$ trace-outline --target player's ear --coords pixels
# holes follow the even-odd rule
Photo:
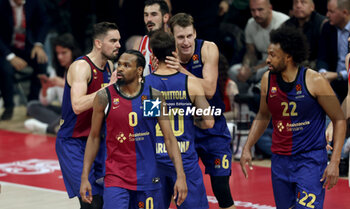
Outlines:
[[[103,48],[102,47],[102,40],[98,39],[95,39],[94,41],[94,45],[99,49]]]
[[[167,13],[163,15],[163,20],[164,24],[167,24],[170,18],[170,17],[169,13]]]
[[[194,39],[196,39],[196,30],[193,25],[193,29]]]
[[[137,74],[141,77],[143,74],[143,70],[145,69],[141,66],[137,67]]]

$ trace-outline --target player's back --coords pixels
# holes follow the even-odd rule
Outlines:
[[[106,125],[107,133],[106,137],[107,151],[106,170],[105,183],[106,187],[120,187],[132,190],[152,190],[160,187],[155,155],[155,132],[154,128],[157,121],[155,117],[143,117],[143,100],[150,97],[149,90],[143,83],[139,94],[133,97],[126,97],[122,95],[118,89],[116,84],[107,87],[107,92],[109,100],[108,110],[106,116]]]
[[[89,109],[79,114],[75,114],[72,107],[71,94],[71,87],[68,83],[66,78],[63,97],[62,106],[62,116],[60,124],[60,128],[57,137],[72,137],[76,138],[81,137],[88,137],[90,130],[92,114],[92,108]],[[89,64],[91,71],[91,79],[89,83],[88,82],[87,94],[93,93],[97,91],[102,87],[108,84],[110,79],[110,74],[111,70],[109,68],[108,62],[105,66],[104,69],[100,69],[92,62],[88,56],[83,56],[76,59],[77,60],[85,60]]]
[[[151,74],[145,77],[146,82],[150,83],[152,87],[160,91],[167,104],[169,117],[175,137],[177,138],[182,158],[185,171],[191,170],[198,161],[198,157],[195,150],[194,144],[195,132],[194,133],[195,128],[192,114],[195,107],[192,104],[189,93],[188,86],[188,76],[179,72],[169,75]],[[156,146],[157,160],[159,165],[163,167],[169,167],[174,170],[172,162],[169,157],[165,148],[164,139],[157,124],[156,130],[157,138]]]
[[[325,131],[325,112],[314,97],[310,93],[307,88],[305,78],[307,69],[303,67],[299,67],[297,76],[294,82],[290,83],[284,82],[280,74],[270,73],[267,96],[267,101],[268,107],[272,115],[272,122],[274,131],[272,137],[272,145],[271,149],[273,153],[285,155],[291,155],[312,150],[323,149],[326,147]]]

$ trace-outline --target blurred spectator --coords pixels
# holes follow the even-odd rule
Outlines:
[[[288,16],[282,13],[278,12],[272,10],[272,6],[268,0],[250,0],[250,10],[253,17],[249,19],[249,20],[245,29],[246,51],[244,56],[242,64],[239,64],[232,66],[229,72],[230,78],[236,82],[238,86],[240,92],[246,93],[249,86],[250,85],[246,82],[249,78],[252,82],[259,82],[263,73],[267,70],[265,60],[267,57],[267,49],[270,42],[269,39],[269,35],[270,31],[277,28],[289,18]]]
[[[248,21],[248,20],[251,16],[251,14],[249,6],[249,0],[235,0],[229,5],[229,9],[228,11],[225,15],[223,19],[223,22],[231,23],[232,24],[237,25],[240,29],[244,30]]]
[[[27,67],[28,65],[33,68],[33,72],[31,76],[31,80],[30,91],[28,96],[28,100],[38,99],[40,87],[40,82],[37,75],[46,73],[47,56],[43,48],[43,44],[48,30],[48,19],[43,6],[40,0],[0,0],[0,23],[1,27],[0,34],[0,88],[4,102],[5,110],[0,119],[3,120],[8,120],[12,118],[14,105],[13,99],[14,93],[14,75],[15,71],[20,71]]]
[[[171,0],[172,14],[174,15],[181,12],[191,14],[194,20],[194,26],[196,29],[197,38],[215,42],[216,43],[218,42],[217,37],[219,30],[220,21],[221,21],[219,6],[222,0],[190,0],[192,1],[184,0]]]
[[[82,54],[71,34],[63,34],[55,39],[53,42],[53,66],[49,68],[50,77],[49,78],[45,75],[39,77],[42,84],[42,88],[40,92],[40,101],[34,100],[28,103],[27,108],[27,112],[29,116],[33,117],[33,119],[29,119],[24,122],[25,128],[30,131],[34,132],[56,134],[58,130],[61,116],[61,106],[64,86],[65,80],[64,81],[65,74],[72,62]]]
[[[337,95],[340,101],[343,101],[347,93],[347,87],[348,89],[347,80],[347,73],[345,65],[345,57],[348,52],[348,42],[347,40],[350,34],[350,1],[346,0],[330,0],[327,6],[328,10],[327,15],[329,21],[325,23],[323,27],[319,44],[319,52],[317,62],[317,68],[320,73],[330,82],[333,89]]]
[[[218,81],[219,89],[221,93],[222,96],[223,94],[223,99],[225,106],[224,117],[225,115],[226,120],[232,120],[236,118],[238,113],[237,103],[234,102],[234,98],[238,93],[238,89],[236,83],[229,78],[228,75],[229,64],[226,58],[223,54],[219,54],[219,74]]]
[[[313,0],[293,0],[293,11],[292,9],[293,16],[283,24],[294,27],[301,30],[306,36],[308,41],[310,51],[308,59],[303,65],[311,68],[316,70],[316,63],[318,51],[318,43],[320,38],[323,25],[326,21],[325,17],[314,11],[315,7]]]

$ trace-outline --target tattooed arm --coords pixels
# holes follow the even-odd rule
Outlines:
[[[94,99],[93,104],[93,110],[91,130],[88,138],[85,150],[83,169],[81,178],[81,182],[80,193],[83,201],[86,202],[91,203],[92,199],[92,190],[88,178],[91,169],[92,163],[93,163],[99,149],[100,143],[100,134],[102,125],[104,118],[104,111],[108,103],[108,98],[106,90],[100,90]],[[89,196],[86,196],[86,192],[88,192]]]

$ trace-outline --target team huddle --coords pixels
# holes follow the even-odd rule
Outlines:
[[[198,162],[200,157],[205,167],[205,173],[209,174],[213,192],[218,201],[220,208],[235,208],[229,185],[232,158],[231,137],[225,118],[222,113],[225,107],[218,85],[218,72],[219,50],[213,42],[197,39],[192,16],[185,13],[179,13],[169,18],[169,8],[164,0],[147,0],[144,9],[144,19],[148,34],[135,42],[134,49],[127,50],[119,57],[115,71],[111,60],[117,59],[120,46],[120,33],[115,23],[103,22],[94,25],[92,52],[73,61],[67,72],[62,105],[62,116],[60,129],[57,134],[56,149],[65,185],[70,198],[78,197],[82,208],[131,208],[162,209],[168,208],[173,200],[178,208],[209,208],[203,177]],[[286,26],[272,32],[270,36],[271,41],[266,62],[270,70],[264,74],[261,83],[260,109],[254,121],[241,157],[242,170],[247,178],[246,163],[251,164],[252,157],[250,151],[272,119],[274,130],[271,149],[273,153],[271,168],[275,200],[277,208],[322,208],[325,194],[325,187],[331,188],[337,183],[340,152],[345,136],[345,120],[338,101],[327,81],[317,73],[299,65],[305,58],[305,41],[299,31],[291,30]],[[325,124],[326,114],[331,119],[334,129],[333,158],[327,166],[326,138],[324,134],[326,130]],[[193,115],[187,112],[194,107]]]

